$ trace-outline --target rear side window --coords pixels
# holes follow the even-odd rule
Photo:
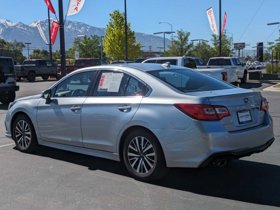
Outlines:
[[[13,60],[9,58],[0,58],[0,73],[14,73],[14,69]]]
[[[232,60],[234,65],[239,66],[241,66],[242,65],[239,59],[237,58],[233,58]]]
[[[97,82],[97,86],[92,96],[105,97],[126,96],[145,96],[148,91],[149,90],[146,85],[134,78],[122,72],[114,71],[102,71]]]
[[[147,72],[154,76],[176,89],[184,93],[192,92],[207,91],[216,90],[229,89],[233,88],[231,85],[207,76],[196,72],[191,70],[179,69],[172,69],[168,70],[160,70]]]
[[[231,62],[230,59],[219,58],[217,59],[210,59],[208,65],[225,66],[231,66]]]

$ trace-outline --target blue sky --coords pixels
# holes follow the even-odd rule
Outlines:
[[[211,39],[211,32],[206,14],[206,10],[210,7],[214,7],[217,25],[218,23],[219,0],[127,0],[128,21],[130,22],[133,30],[137,32],[141,32],[149,34],[160,31],[166,30],[170,30],[170,25],[166,24],[159,24],[159,22],[170,22],[173,26],[173,30],[177,30],[181,29],[191,32],[190,40],[199,38],[209,40]],[[264,42],[265,46],[268,41],[274,41],[279,35],[279,25],[267,26],[267,23],[271,22],[280,21],[280,0],[222,0],[222,12],[226,11],[228,16],[226,30],[229,36],[233,36],[234,42],[245,42],[248,44],[247,49],[254,47],[257,42]],[[0,11],[0,18],[18,22],[29,24],[35,20],[42,20],[47,18],[46,6],[43,0],[11,0],[1,4]],[[78,21],[86,23],[93,26],[105,28],[110,18],[108,14],[117,9],[123,12],[123,0],[86,0],[83,10],[78,14],[74,16],[68,17],[69,20]],[[57,0],[52,0],[54,7],[58,11]],[[68,0],[63,0],[66,13]]]

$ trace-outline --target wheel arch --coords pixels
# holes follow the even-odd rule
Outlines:
[[[23,115],[27,117],[30,121],[32,124],[36,137],[37,137],[36,128],[35,130],[34,124],[32,120],[28,115],[28,114],[22,111],[20,111],[15,114],[13,116],[11,120],[10,126],[11,134],[11,135],[14,140],[14,136],[12,135],[14,135],[12,131],[13,131],[12,128],[15,121],[18,116]]]
[[[160,141],[159,141],[157,136],[149,129],[143,126],[136,125],[138,126],[132,126],[127,128],[122,134],[119,141],[118,150],[119,157],[121,162],[123,162],[122,149],[126,138],[129,133],[135,130],[142,130],[148,132],[152,135],[153,135],[156,140],[158,143],[160,147],[161,151],[163,155],[163,158],[166,166],[166,163],[165,154],[161,144]]]

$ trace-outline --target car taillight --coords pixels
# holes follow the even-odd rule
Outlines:
[[[227,73],[228,72],[222,72],[222,77],[223,81],[227,81],[228,80]]]
[[[262,97],[261,106],[261,110],[266,111],[270,110],[269,109],[269,104],[266,98],[264,97]]]
[[[187,115],[195,119],[200,120],[204,120],[208,121],[215,120],[220,120],[224,118],[225,117],[230,116],[230,114],[228,110],[225,106],[216,105],[198,104],[175,104],[174,106]]]

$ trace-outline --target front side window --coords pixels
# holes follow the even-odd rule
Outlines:
[[[93,80],[96,73],[92,71],[87,71],[89,72],[84,72],[78,73],[66,79],[57,85],[56,89],[55,87],[54,97],[83,97],[87,96],[88,93],[90,88],[91,83]]]

